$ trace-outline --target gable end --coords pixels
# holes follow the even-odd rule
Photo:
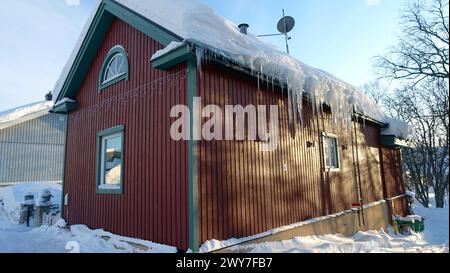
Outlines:
[[[55,90],[56,92],[60,91],[58,96],[56,102],[64,98],[74,99],[102,43],[115,17],[123,21],[165,46],[174,41],[180,41],[183,39],[166,29],[145,18],[120,4],[112,0],[103,0],[98,9],[86,35],[67,76],[64,80],[61,90]]]

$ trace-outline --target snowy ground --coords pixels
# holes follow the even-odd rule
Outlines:
[[[417,202],[413,208],[415,214],[425,217],[425,232],[421,233],[414,233],[408,236],[400,235],[396,235],[392,229],[385,231],[376,231],[360,232],[351,238],[340,235],[309,236],[305,237],[297,237],[291,240],[269,243],[250,245],[231,248],[235,251],[258,253],[406,253],[449,253],[449,208],[440,209],[436,208],[425,208]],[[208,249],[208,244],[203,246]],[[216,242],[216,246],[221,244]]]
[[[58,221],[56,225],[50,227],[46,226],[35,228],[17,224],[18,218],[18,210],[17,205],[21,202],[23,193],[31,191],[37,196],[42,189],[49,188],[55,196],[60,196],[60,186],[43,183],[28,183],[0,189],[0,200],[3,200],[4,206],[0,205],[0,253],[65,253],[72,252],[95,253],[118,253],[143,252],[152,253],[163,252],[167,253],[176,252],[176,248],[146,241],[118,236],[101,230],[91,230],[83,225],[75,225],[68,228],[62,219]],[[426,218],[425,233],[415,233],[409,236],[395,235],[393,231],[376,231],[360,232],[350,238],[339,235],[332,235],[299,237],[286,241],[236,247],[235,251],[259,253],[321,253],[387,252],[449,252],[449,208],[439,209],[435,208],[425,209],[420,204],[416,204],[413,212]],[[226,242],[211,241],[204,244],[201,251],[205,252],[241,241],[233,239]],[[134,243],[145,247],[136,247]],[[104,240],[105,235],[110,240]]]
[[[54,202],[59,203],[61,192],[61,186],[48,183],[24,183],[5,188],[0,188],[0,231],[0,253],[67,253],[71,252],[92,253],[128,253],[143,252],[152,253],[169,252],[176,252],[176,248],[136,239],[122,237],[100,230],[91,230],[83,225],[74,225],[69,228],[65,227],[65,222],[61,219],[53,226],[42,226],[38,228],[30,227],[26,227],[26,225],[18,225],[19,213],[19,205],[22,201],[25,193],[32,192],[38,200],[39,193],[44,189],[49,189],[55,197]],[[138,247],[126,242],[130,242],[142,246]],[[108,241],[103,238],[108,236]]]

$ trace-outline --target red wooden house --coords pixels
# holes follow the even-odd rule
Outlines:
[[[68,121],[63,190],[65,196],[63,214],[69,224],[85,224],[92,228],[103,228],[114,233],[176,246],[182,249],[195,249],[206,240],[236,238],[257,234],[278,227],[350,209],[355,202],[366,204],[395,197],[399,214],[405,213],[400,141],[395,135],[382,135],[389,123],[357,112],[352,117],[350,130],[341,130],[335,125],[333,107],[324,105],[319,112],[309,96],[301,98],[302,120],[289,121],[289,96],[282,81],[274,82],[262,72],[256,76],[246,64],[226,57],[226,49],[190,38],[179,26],[199,26],[191,22],[203,22],[205,28],[214,28],[248,43],[261,43],[253,36],[240,33],[239,28],[215,14],[210,14],[216,21],[201,20],[211,10],[195,2],[177,1],[102,0],[92,15],[67,65],[55,87],[56,97],[55,112],[67,113]],[[279,145],[274,151],[260,152],[259,147],[261,140],[229,141],[184,140],[176,141],[171,138],[170,129],[175,119],[169,115],[173,105],[187,105],[191,110],[193,97],[201,97],[203,105],[277,105],[279,109]],[[188,3],[199,13],[186,12]],[[169,45],[169,49],[155,53]]]

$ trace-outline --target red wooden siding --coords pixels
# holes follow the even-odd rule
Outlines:
[[[68,116],[68,128],[67,157],[65,172],[64,191],[69,194],[70,204],[65,209],[65,215],[70,224],[86,224],[92,228],[101,228],[119,234],[177,246],[184,249],[188,249],[187,172],[186,166],[187,150],[186,142],[173,142],[170,137],[170,110],[173,105],[186,103],[187,74],[185,65],[181,65],[168,72],[164,72],[153,69],[149,62],[150,58],[155,51],[161,49],[161,45],[120,20],[115,19],[90,69],[77,97],[79,108]],[[125,125],[124,170],[124,195],[96,195],[96,170],[97,132],[117,126]],[[109,50],[116,45],[123,45],[129,56],[130,72],[130,81],[117,83],[98,94],[98,81],[102,63]]]
[[[380,150],[382,151],[383,169],[385,178],[386,188],[386,197],[390,198],[405,194],[405,187],[403,177],[402,157],[401,153],[401,149],[396,149],[388,147],[384,147]]]
[[[199,226],[201,242],[211,239],[223,239],[253,235],[270,229],[321,216],[351,208],[352,202],[357,201],[353,173],[350,131],[344,130],[337,130],[332,127],[330,114],[315,115],[307,103],[304,104],[303,125],[299,123],[294,128],[288,123],[287,99],[278,88],[273,89],[262,82],[259,87],[256,79],[228,69],[214,65],[204,65],[198,76],[198,91],[204,105],[215,104],[223,107],[227,105],[279,105],[280,140],[278,149],[273,152],[259,152],[259,143],[251,141],[200,141],[199,146]],[[357,124],[361,177],[365,203],[383,199],[379,151],[380,141],[379,137],[380,129],[372,124]],[[342,171],[334,173],[322,173],[321,132],[335,133],[338,137]],[[316,147],[306,148],[306,141],[315,141]],[[283,168],[284,163],[288,164],[288,171],[284,173]],[[347,150],[342,148],[343,143],[348,146]]]
[[[410,213],[409,209],[409,205],[407,200],[405,196],[401,197],[406,191],[403,178],[402,156],[401,149],[397,149],[389,147],[382,147],[380,152],[382,159],[383,172],[384,174],[385,192],[386,198],[391,201],[388,202],[392,215],[398,215],[405,216]]]

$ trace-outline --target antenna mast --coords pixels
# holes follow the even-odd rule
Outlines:
[[[278,21],[277,28],[280,33],[274,34],[270,34],[258,35],[258,37],[262,37],[277,36],[284,35],[285,37],[286,50],[289,55],[290,53],[289,45],[288,41],[291,40],[291,36],[287,35],[293,29],[295,25],[295,21],[293,17],[285,15],[285,11],[286,10],[282,9],[282,13],[283,17]]]
[[[289,37],[287,33],[288,33],[287,28],[286,20],[284,19],[283,22],[284,32],[285,36],[286,50],[289,55],[290,53],[289,47],[288,40],[292,38],[290,37]],[[286,18],[285,17],[285,11],[286,10],[282,9],[283,18]]]

